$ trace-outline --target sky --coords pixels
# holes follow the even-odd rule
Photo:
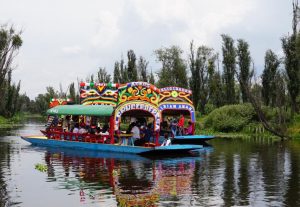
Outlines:
[[[58,90],[61,83],[65,92],[69,84],[78,80],[84,80],[89,76],[96,73],[100,67],[105,67],[108,72],[113,73],[114,62],[126,57],[127,50],[133,49],[136,55],[145,57],[149,63],[148,69],[154,72],[158,71],[161,65],[156,61],[154,50],[164,47],[169,47],[173,45],[179,46],[184,51],[183,58],[188,59],[189,45],[193,39],[195,46],[205,45],[214,49],[221,54],[221,34],[227,34],[236,39],[242,38],[248,42],[250,46],[251,55],[255,65],[257,76],[259,76],[264,67],[264,54],[269,48],[282,57],[281,43],[280,38],[291,32],[292,8],[292,0],[149,0],[87,0],[0,0],[0,24],[13,24],[15,28],[22,31],[23,44],[14,62],[15,68],[13,75],[14,81],[21,80],[21,92],[25,92],[32,100],[40,93],[46,93],[46,86],[52,86]]]

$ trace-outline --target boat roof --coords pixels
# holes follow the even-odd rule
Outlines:
[[[49,109],[48,109],[46,113],[49,115],[78,115],[97,116],[111,116],[113,112],[114,109],[113,106],[105,105],[60,105]]]

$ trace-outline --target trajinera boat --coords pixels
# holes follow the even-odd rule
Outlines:
[[[84,149],[125,153],[142,154],[174,154],[191,152],[202,148],[201,141],[214,138],[213,136],[199,135],[194,135],[195,127],[195,111],[191,97],[192,93],[190,90],[178,87],[166,87],[160,89],[151,84],[144,82],[132,82],[124,84],[100,83],[88,83],[82,82],[80,85],[80,105],[68,105],[68,100],[54,99],[50,102],[50,108],[47,112],[48,116],[48,121],[46,129],[41,131],[44,135],[32,136],[22,136],[22,139],[36,145]],[[182,144],[182,141],[195,140],[187,144]],[[140,136],[135,137],[137,128]],[[188,122],[188,127],[184,127],[186,122]],[[126,132],[123,127],[128,127]]]

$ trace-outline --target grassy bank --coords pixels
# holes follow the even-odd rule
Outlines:
[[[2,116],[0,116],[0,128],[14,128],[14,127],[23,125],[24,121],[29,118],[42,118],[42,116],[38,114],[23,113],[19,113],[14,116],[10,118],[6,118]]]
[[[229,105],[216,109],[205,115],[196,114],[197,118],[196,129],[196,134],[211,134],[217,137],[222,138],[251,138],[255,137],[268,138],[272,138],[276,139],[279,138],[269,132],[265,130],[261,123],[259,121],[255,113],[255,112],[250,104],[241,104],[237,105]],[[300,139],[300,115],[296,115],[293,120],[288,119],[287,131],[287,135],[295,139]],[[269,122],[276,127],[276,121],[278,118],[277,114],[275,110],[270,108],[264,108],[264,111]]]

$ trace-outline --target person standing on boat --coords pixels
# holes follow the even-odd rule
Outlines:
[[[128,142],[130,142],[127,144],[131,145],[134,145],[135,140],[140,139],[140,130],[136,123],[132,123],[132,127],[133,126],[131,130],[132,136],[133,137],[129,138]]]
[[[181,136],[184,134],[184,120],[185,122],[183,114],[181,114],[179,120],[178,125],[179,133],[178,131],[180,137]]]
[[[177,130],[177,121],[175,117],[174,117],[171,122],[171,126],[170,126],[172,138],[174,138],[176,136]]]

